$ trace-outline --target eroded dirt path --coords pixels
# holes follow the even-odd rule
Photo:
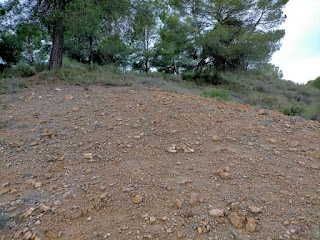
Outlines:
[[[35,86],[15,95],[3,95],[7,108],[1,111],[0,123],[3,127],[0,131],[0,207],[7,219],[7,225],[0,233],[0,239],[225,239],[320,239],[319,225],[320,219],[320,180],[319,176],[320,158],[320,123],[291,119],[276,112],[259,111],[249,106],[221,102],[189,95],[178,95],[154,89],[108,88],[92,85],[87,92],[81,87],[60,84]]]

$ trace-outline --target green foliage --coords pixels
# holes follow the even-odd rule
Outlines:
[[[36,74],[36,73],[35,69],[31,66],[27,64],[19,64],[13,68],[15,72],[15,74],[13,75],[17,76],[24,77],[22,78],[30,77]]]
[[[312,84],[315,88],[320,89],[320,77],[316,78],[312,83]]]
[[[192,52],[193,48],[192,46],[191,39],[188,38],[191,34],[192,29],[188,23],[181,21],[179,15],[173,15],[163,19],[164,27],[160,31],[160,38],[156,46],[156,52],[154,60],[152,61],[153,65],[158,68],[158,71],[174,74],[191,67],[190,66],[192,63]]]
[[[42,28],[40,24],[36,23],[23,23],[17,26],[17,28],[16,33],[23,45],[23,56],[26,62],[32,65],[39,62],[43,62],[48,54],[49,52],[48,45],[42,42],[46,40],[47,40],[47,32]]]
[[[44,62],[39,62],[37,63],[36,63],[33,65],[36,72],[39,73],[45,71],[47,68],[47,64]]]
[[[139,70],[148,73],[150,70],[150,62],[154,55],[152,43],[155,40],[157,33],[156,25],[157,27],[156,16],[157,13],[156,8],[156,4],[147,0],[133,2],[133,6],[135,10],[133,26],[132,31],[131,41],[133,48],[134,53],[132,57],[133,62],[132,65],[133,69]]]
[[[8,32],[1,32],[0,35],[1,39],[0,44],[0,56],[6,64],[5,65],[9,66],[13,64],[15,64],[20,60],[22,56],[23,46],[21,39],[16,35]],[[4,69],[0,69],[1,70],[3,70]]]
[[[95,65],[88,65],[77,62],[73,60],[68,59],[64,59],[62,68],[58,70],[55,74],[57,74],[61,80],[74,84],[79,85],[98,84],[110,86],[127,86],[131,85],[130,80],[126,78],[124,74],[117,67],[110,65],[101,66]],[[47,79],[48,77],[46,71],[44,74]]]
[[[181,0],[182,1],[171,0],[169,2],[173,8],[179,11],[184,22],[189,21],[189,26],[194,27],[193,33],[188,36],[192,41],[192,46],[194,50],[194,58],[197,62],[195,66],[197,70],[202,69],[214,68],[216,74],[222,71],[253,68],[267,62],[270,58],[273,52],[279,49],[280,45],[280,40],[284,35],[284,31],[280,30],[273,30],[284,21],[285,17],[282,12],[282,9],[289,0],[267,1],[211,0],[207,1],[199,0],[195,1]]]
[[[231,98],[228,91],[224,89],[212,88],[208,88],[204,90],[203,91],[203,95],[206,97],[213,98],[217,98],[222,100],[229,101],[231,100]]]
[[[126,66],[128,61],[128,56],[130,55],[131,51],[129,47],[122,41],[119,35],[110,35],[101,41],[99,45],[98,44],[98,49],[93,58],[95,63],[96,62],[100,64],[113,64],[117,66]]]
[[[294,105],[293,105],[289,107],[285,108],[281,110],[282,113],[288,116],[301,116],[306,110],[303,106],[296,104]]]

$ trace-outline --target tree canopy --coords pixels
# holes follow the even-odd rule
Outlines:
[[[0,56],[6,61],[16,63],[22,55],[28,58],[28,62],[39,61],[34,58],[34,53],[41,49],[43,42],[51,42],[49,69],[60,69],[63,56],[67,56],[80,62],[103,64],[114,64],[124,68],[147,72],[151,69],[174,74],[189,71],[199,74],[210,74],[213,81],[221,71],[254,68],[269,61],[273,53],[280,48],[280,41],[285,33],[279,27],[286,17],[282,11],[288,0],[145,0],[141,1],[135,0],[43,0],[22,2],[11,0],[1,6],[1,23],[11,26],[7,28],[1,28]],[[12,18],[19,18],[18,24],[9,24]],[[8,38],[12,38],[10,47],[6,45]]]

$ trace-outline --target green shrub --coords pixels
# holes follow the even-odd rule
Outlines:
[[[47,64],[44,62],[37,62],[39,63],[35,63],[34,66],[35,70],[37,73],[45,71],[47,68]]]
[[[295,105],[288,107],[282,109],[281,111],[284,115],[291,116],[301,116],[306,110],[303,106],[295,104]]]
[[[230,95],[228,91],[224,89],[210,88],[206,88],[208,89],[203,90],[203,95],[206,97],[212,98],[216,98],[227,101],[231,100],[231,99]]]
[[[308,107],[307,111],[305,112],[304,117],[311,120],[318,121],[320,122],[320,104],[317,102],[320,102],[320,99],[318,99],[318,101]]]
[[[15,70],[15,74],[13,75],[17,76],[26,77],[30,77],[36,74],[35,70],[30,65],[26,64],[19,64],[13,69]]]
[[[280,108],[282,104],[286,102],[286,101],[285,97],[276,95],[273,95],[265,93],[253,92],[253,93],[247,96],[243,101],[243,103],[248,104],[266,109],[271,109],[276,110]]]
[[[320,89],[320,77],[316,78],[312,83],[312,85],[316,88]]]

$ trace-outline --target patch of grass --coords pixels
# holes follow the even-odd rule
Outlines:
[[[10,93],[9,94],[15,93],[20,91],[27,86],[25,84],[21,79],[22,78],[10,77],[12,78],[8,78],[0,79],[0,94]]]
[[[230,101],[231,99],[230,95],[228,91],[229,90],[224,89],[212,88],[208,88],[203,90],[203,94],[205,97],[214,98],[215,98],[226,101]]]
[[[99,66],[95,64],[91,65],[87,65],[70,60],[66,59],[63,64],[63,67],[57,71],[50,74],[56,74],[62,80],[66,82],[78,85],[99,84],[107,86],[131,86],[130,78],[127,78],[125,73],[123,73],[117,68],[113,66]]]
[[[5,227],[7,220],[7,219],[2,211],[0,209],[0,231]]]

